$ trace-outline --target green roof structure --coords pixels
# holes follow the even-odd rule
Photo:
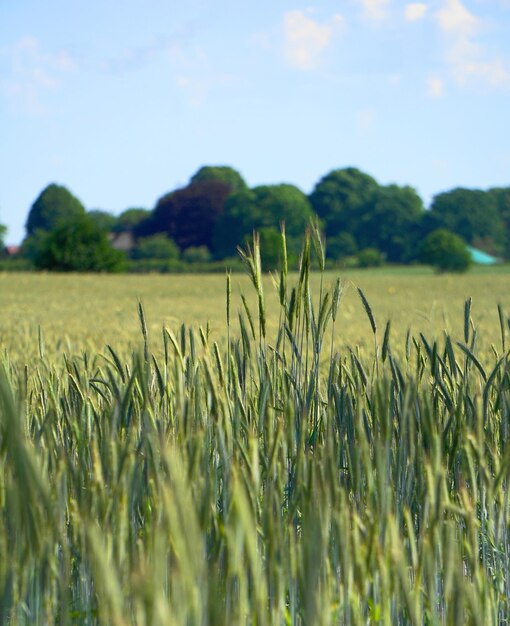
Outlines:
[[[492,265],[500,262],[499,259],[485,252],[470,246],[467,246],[469,252],[471,256],[473,263],[481,265]]]

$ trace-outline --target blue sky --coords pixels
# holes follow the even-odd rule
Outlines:
[[[305,2],[281,0],[188,0],[184,2],[156,0],[75,0],[5,0],[0,3],[0,223],[8,225],[8,242],[20,242],[29,208],[42,189],[52,181],[66,186],[90,209],[104,209],[116,214],[129,207],[153,207],[158,197],[186,182],[202,164],[228,164],[238,169],[250,185],[289,182],[309,193],[321,177],[334,168],[356,166],[383,182],[413,185],[428,205],[433,194],[459,186],[473,187],[510,186],[510,0],[425,0],[418,2],[391,0],[352,0]]]

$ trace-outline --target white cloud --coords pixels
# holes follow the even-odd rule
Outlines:
[[[14,106],[31,115],[40,115],[46,112],[43,103],[43,94],[60,86],[64,75],[75,70],[77,66],[67,51],[49,52],[44,50],[39,40],[31,35],[25,35],[16,42],[7,52],[9,59],[9,72],[4,76],[0,86],[0,92],[6,95],[12,102]]]
[[[417,21],[423,18],[426,13],[428,8],[425,3],[418,2],[416,3],[410,3],[405,6],[405,19],[408,21]]]
[[[426,84],[427,88],[427,92],[430,97],[435,98],[439,98],[443,97],[444,93],[444,84],[443,80],[437,77],[429,77]]]
[[[455,80],[460,84],[475,80],[486,82],[494,86],[510,85],[510,71],[501,58],[488,58],[486,51],[477,38],[482,29],[482,21],[473,14],[462,4],[461,0],[443,0],[442,7],[436,12],[435,17],[439,27],[446,37],[447,44],[446,61]]]
[[[285,56],[290,64],[298,69],[305,70],[313,69],[317,64],[321,54],[330,44],[334,35],[341,27],[344,19],[339,15],[334,15],[326,24],[320,24],[299,9],[284,13],[284,50]]]
[[[478,27],[478,19],[466,9],[460,0],[445,0],[444,5],[436,14],[437,21],[441,29],[446,32],[461,34],[465,36],[473,33]]]
[[[363,8],[364,14],[365,17],[371,20],[381,20],[385,18],[387,14],[387,9],[390,3],[390,0],[359,0]]]

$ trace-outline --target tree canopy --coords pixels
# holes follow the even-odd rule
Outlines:
[[[203,166],[193,175],[190,181],[190,184],[201,182],[218,181],[227,184],[230,188],[230,192],[235,192],[247,189],[247,185],[239,172],[229,166]]]
[[[455,233],[468,242],[496,254],[501,252],[504,245],[504,234],[502,218],[498,210],[497,200],[495,196],[481,190],[460,188],[436,195],[433,199],[430,211],[431,217],[435,219],[435,226],[447,229]]]
[[[139,224],[150,217],[151,211],[147,209],[135,207],[127,209],[120,214],[116,219],[113,229],[114,232],[120,232],[131,231]]]
[[[278,231],[281,222],[285,222],[285,226],[290,250],[298,245],[313,214],[310,203],[306,195],[297,187],[287,184],[260,186],[233,194],[227,199],[224,211],[216,225],[213,242],[213,251],[218,258],[235,255],[237,246],[245,242],[250,237],[253,230],[260,230],[264,228],[272,228]]]
[[[349,232],[357,239],[362,223],[362,216],[367,214],[367,208],[373,201],[374,196],[378,189],[378,185],[375,179],[355,168],[334,169],[319,181],[310,196],[310,200],[313,210],[324,223],[327,236],[335,236],[341,232]]]
[[[62,221],[80,216],[85,214],[85,209],[81,202],[65,187],[52,183],[45,188],[38,197],[33,204],[28,215],[26,226],[27,236],[34,235],[37,230],[50,231],[58,225]]]
[[[118,271],[122,269],[124,258],[123,253],[112,248],[109,244],[107,234],[94,221],[91,217],[84,213],[61,222],[51,231],[45,234],[36,252],[34,261],[37,268],[50,270],[79,272]]]
[[[226,183],[215,180],[192,183],[186,187],[167,194],[159,200],[151,216],[135,227],[135,235],[140,236],[146,236],[158,233],[166,233],[183,250],[189,247],[212,246],[212,236],[214,225],[223,211],[226,200],[230,192],[230,188]]]

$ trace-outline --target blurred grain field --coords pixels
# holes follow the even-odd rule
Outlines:
[[[142,301],[146,314],[152,349],[157,353],[163,326],[176,333],[182,324],[193,327],[209,325],[212,337],[221,344],[226,335],[225,277],[219,275],[101,275],[2,273],[0,277],[0,349],[8,351],[12,359],[26,362],[37,356],[40,328],[47,356],[102,351],[108,343],[125,356],[140,347],[141,339],[137,310],[138,301]],[[340,276],[344,289],[339,311],[336,349],[358,345],[361,354],[372,349],[373,342],[370,327],[357,293],[358,286],[363,290],[371,306],[381,331],[390,319],[393,345],[403,348],[408,328],[415,337],[421,332],[431,338],[440,337],[444,331],[454,334],[462,329],[463,305],[467,297],[473,298],[472,318],[479,329],[479,347],[483,353],[499,340],[498,302],[506,310],[510,309],[510,266],[478,269],[464,275],[436,275],[424,268],[391,268],[325,273],[323,281],[327,288]],[[235,274],[232,278],[232,311],[234,333],[236,311],[242,309],[241,292],[255,312],[255,296],[247,275]],[[277,294],[271,276],[266,275],[264,285],[268,313],[269,341],[274,337],[278,323]],[[311,275],[312,291],[317,295],[319,276]]]

